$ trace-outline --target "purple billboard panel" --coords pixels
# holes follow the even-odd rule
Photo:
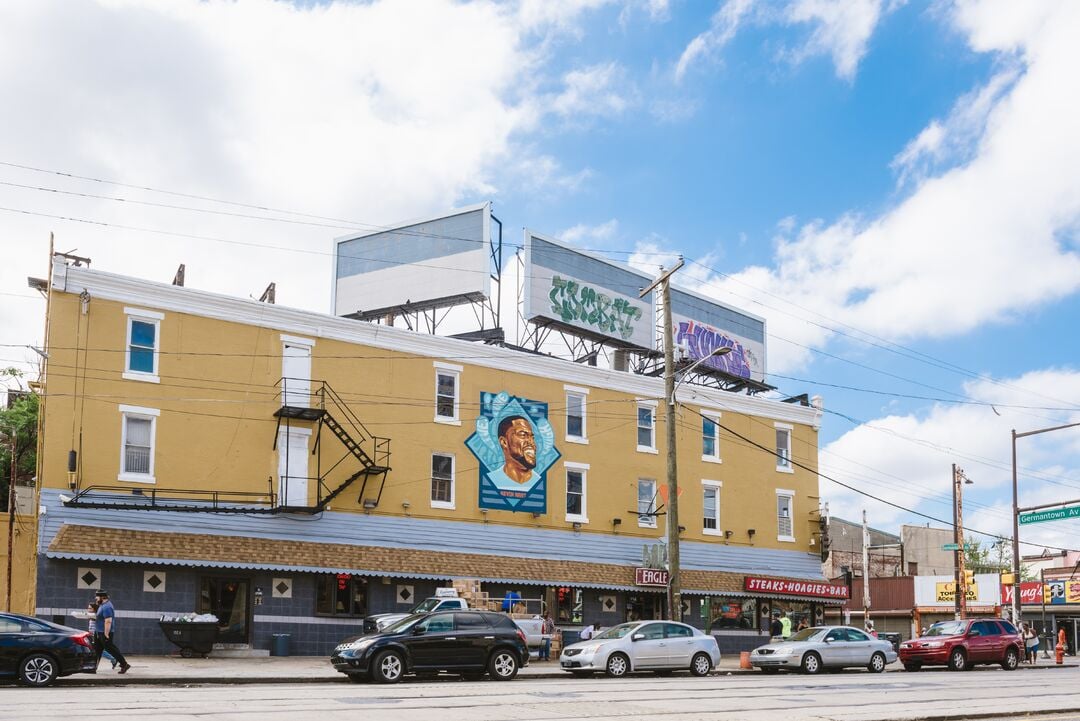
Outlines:
[[[676,345],[693,361],[704,359],[701,366],[738,377],[765,382],[765,319],[746,313],[704,296],[683,289],[672,287],[671,292],[672,312]],[[719,356],[709,356],[721,347],[731,348],[729,353]]]

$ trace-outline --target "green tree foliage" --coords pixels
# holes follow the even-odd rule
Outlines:
[[[965,541],[965,568],[975,573],[1010,573],[1012,569],[1012,546],[1010,541],[1003,541],[991,543],[983,543],[969,536]],[[1021,564],[1021,581],[1033,580],[1033,575],[1029,569]]]
[[[37,428],[39,403],[38,397],[34,392],[9,391],[7,407],[0,409],[0,505],[0,510],[7,511],[12,461],[12,440],[14,440],[14,452],[17,478],[21,481],[33,478],[36,471]],[[10,368],[0,371],[0,375],[15,379],[20,375],[19,371]]]

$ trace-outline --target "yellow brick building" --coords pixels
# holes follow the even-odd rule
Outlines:
[[[609,624],[663,613],[663,589],[636,585],[643,549],[665,538],[663,382],[656,378],[262,303],[91,270],[57,257],[50,283],[42,433],[36,612],[45,617],[65,616],[101,587],[110,590],[124,625],[125,649],[156,653],[169,648],[154,622],[162,613],[213,612],[221,619],[222,641],[257,650],[268,648],[272,633],[292,633],[294,653],[323,653],[371,613],[403,610],[456,579],[477,579],[490,599],[512,592],[551,611],[568,634],[587,623]],[[678,454],[684,605],[687,621],[716,633],[727,650],[759,644],[762,623],[771,608],[817,616],[831,595],[820,587],[817,458],[819,408],[685,384],[679,388]],[[481,482],[481,469],[506,461],[502,481]],[[514,428],[536,457],[512,449]],[[759,592],[762,578],[777,582]]]

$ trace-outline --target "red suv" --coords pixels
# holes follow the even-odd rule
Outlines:
[[[1024,641],[1010,622],[999,619],[969,619],[958,621],[948,621],[935,624],[921,637],[902,643],[899,650],[899,658],[907,671],[918,671],[923,665],[948,665],[951,670],[967,670],[978,664],[998,663],[1006,670],[1015,670],[1023,657]]]

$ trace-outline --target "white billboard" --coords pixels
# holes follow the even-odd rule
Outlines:
[[[405,223],[375,231],[337,238],[335,244],[333,312],[337,315],[369,318],[406,305],[413,310],[426,310],[486,299],[490,294],[490,202],[451,211],[447,214]]]
[[[651,293],[645,298],[638,298],[639,292],[653,281],[651,277],[629,267],[573,248],[553,239],[526,230],[524,240],[525,253],[524,314],[526,320],[543,325],[555,325],[584,336],[625,347],[651,349],[655,343],[655,311]]]
[[[764,382],[766,367],[765,319],[735,309],[717,301],[672,285],[671,292],[673,330],[676,346],[685,349],[690,359],[695,361],[706,358],[702,366],[743,378]],[[709,356],[719,347],[730,347],[732,352],[719,356]]]

